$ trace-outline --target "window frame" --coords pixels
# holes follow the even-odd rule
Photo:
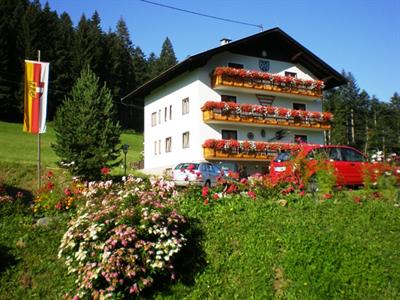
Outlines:
[[[232,62],[228,62],[228,67],[236,69],[244,69],[244,64]]]
[[[234,139],[232,140],[237,140],[238,136],[238,131],[236,130],[225,129],[221,129],[221,138],[225,140],[229,140]],[[224,134],[225,135],[228,134],[230,136],[232,134],[236,137],[234,138],[224,138]]]
[[[187,98],[182,99],[182,115],[190,114],[188,113],[190,112],[189,105],[189,97],[185,97]]]
[[[224,102],[230,102],[237,103],[237,96],[232,95],[228,95],[224,94],[222,95],[221,96],[221,101]]]
[[[288,76],[293,78],[297,78],[297,73],[295,72],[285,71],[285,76]]]
[[[172,152],[172,137],[167,137],[165,140],[165,152],[167,153]]]
[[[189,148],[190,146],[190,132],[188,131],[182,133],[182,148],[185,149]],[[185,136],[187,136],[186,140],[185,137]]]
[[[151,115],[151,127],[153,127],[157,126],[157,112],[153,112]]]

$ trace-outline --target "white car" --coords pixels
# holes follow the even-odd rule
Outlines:
[[[211,163],[207,162],[202,162],[198,163],[181,163],[176,166],[172,172],[173,180],[176,186],[187,186],[190,184],[194,184],[202,186],[212,186],[216,185],[218,177],[222,176],[221,169],[217,166]]]

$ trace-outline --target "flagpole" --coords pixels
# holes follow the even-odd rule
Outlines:
[[[38,189],[40,189],[41,185],[41,174],[40,176],[41,170],[41,139],[40,130],[41,126],[40,122],[41,118],[41,101],[39,97],[39,128],[37,136],[37,171],[38,185]],[[38,50],[38,60],[40,63],[41,59],[41,52],[42,51]]]

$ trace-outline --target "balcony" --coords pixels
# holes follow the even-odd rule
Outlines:
[[[312,99],[321,98],[325,82],[317,80],[308,80],[257,71],[253,71],[226,67],[217,67],[211,75],[212,85],[213,89],[230,89],[234,88],[245,89],[255,89],[259,92],[274,95],[286,94],[285,96],[299,97],[299,96]]]
[[[247,161],[264,161],[273,159],[279,151],[286,150],[294,150],[300,148],[299,144],[271,143],[260,141],[247,141],[225,140],[208,139],[203,144],[204,158],[207,160],[224,160]]]
[[[246,104],[239,104],[231,102],[211,101],[207,101],[201,109],[203,112],[203,121],[206,123],[240,123],[248,125],[268,127],[289,127],[306,129],[327,130],[331,129],[331,122],[333,118],[333,114],[326,112],[315,112],[289,109],[280,107],[266,106]]]

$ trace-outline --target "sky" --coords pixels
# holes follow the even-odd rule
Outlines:
[[[264,29],[279,27],[288,34],[339,72],[344,70],[353,74],[360,88],[382,101],[389,101],[394,92],[400,93],[400,23],[400,0],[336,0],[332,1],[310,0],[193,0],[150,0],[154,2],[195,12],[257,25],[262,25]],[[158,6],[139,0],[48,0],[51,9],[60,13],[67,12],[76,26],[83,13],[90,18],[95,10],[99,13],[103,31],[114,30],[119,19],[123,18],[127,25],[133,44],[140,47],[147,56],[152,52],[159,56],[162,44],[167,36],[171,41],[177,58],[180,62],[189,55],[193,55],[218,46],[222,37],[237,40],[258,33],[261,29],[257,27],[218,20]]]

